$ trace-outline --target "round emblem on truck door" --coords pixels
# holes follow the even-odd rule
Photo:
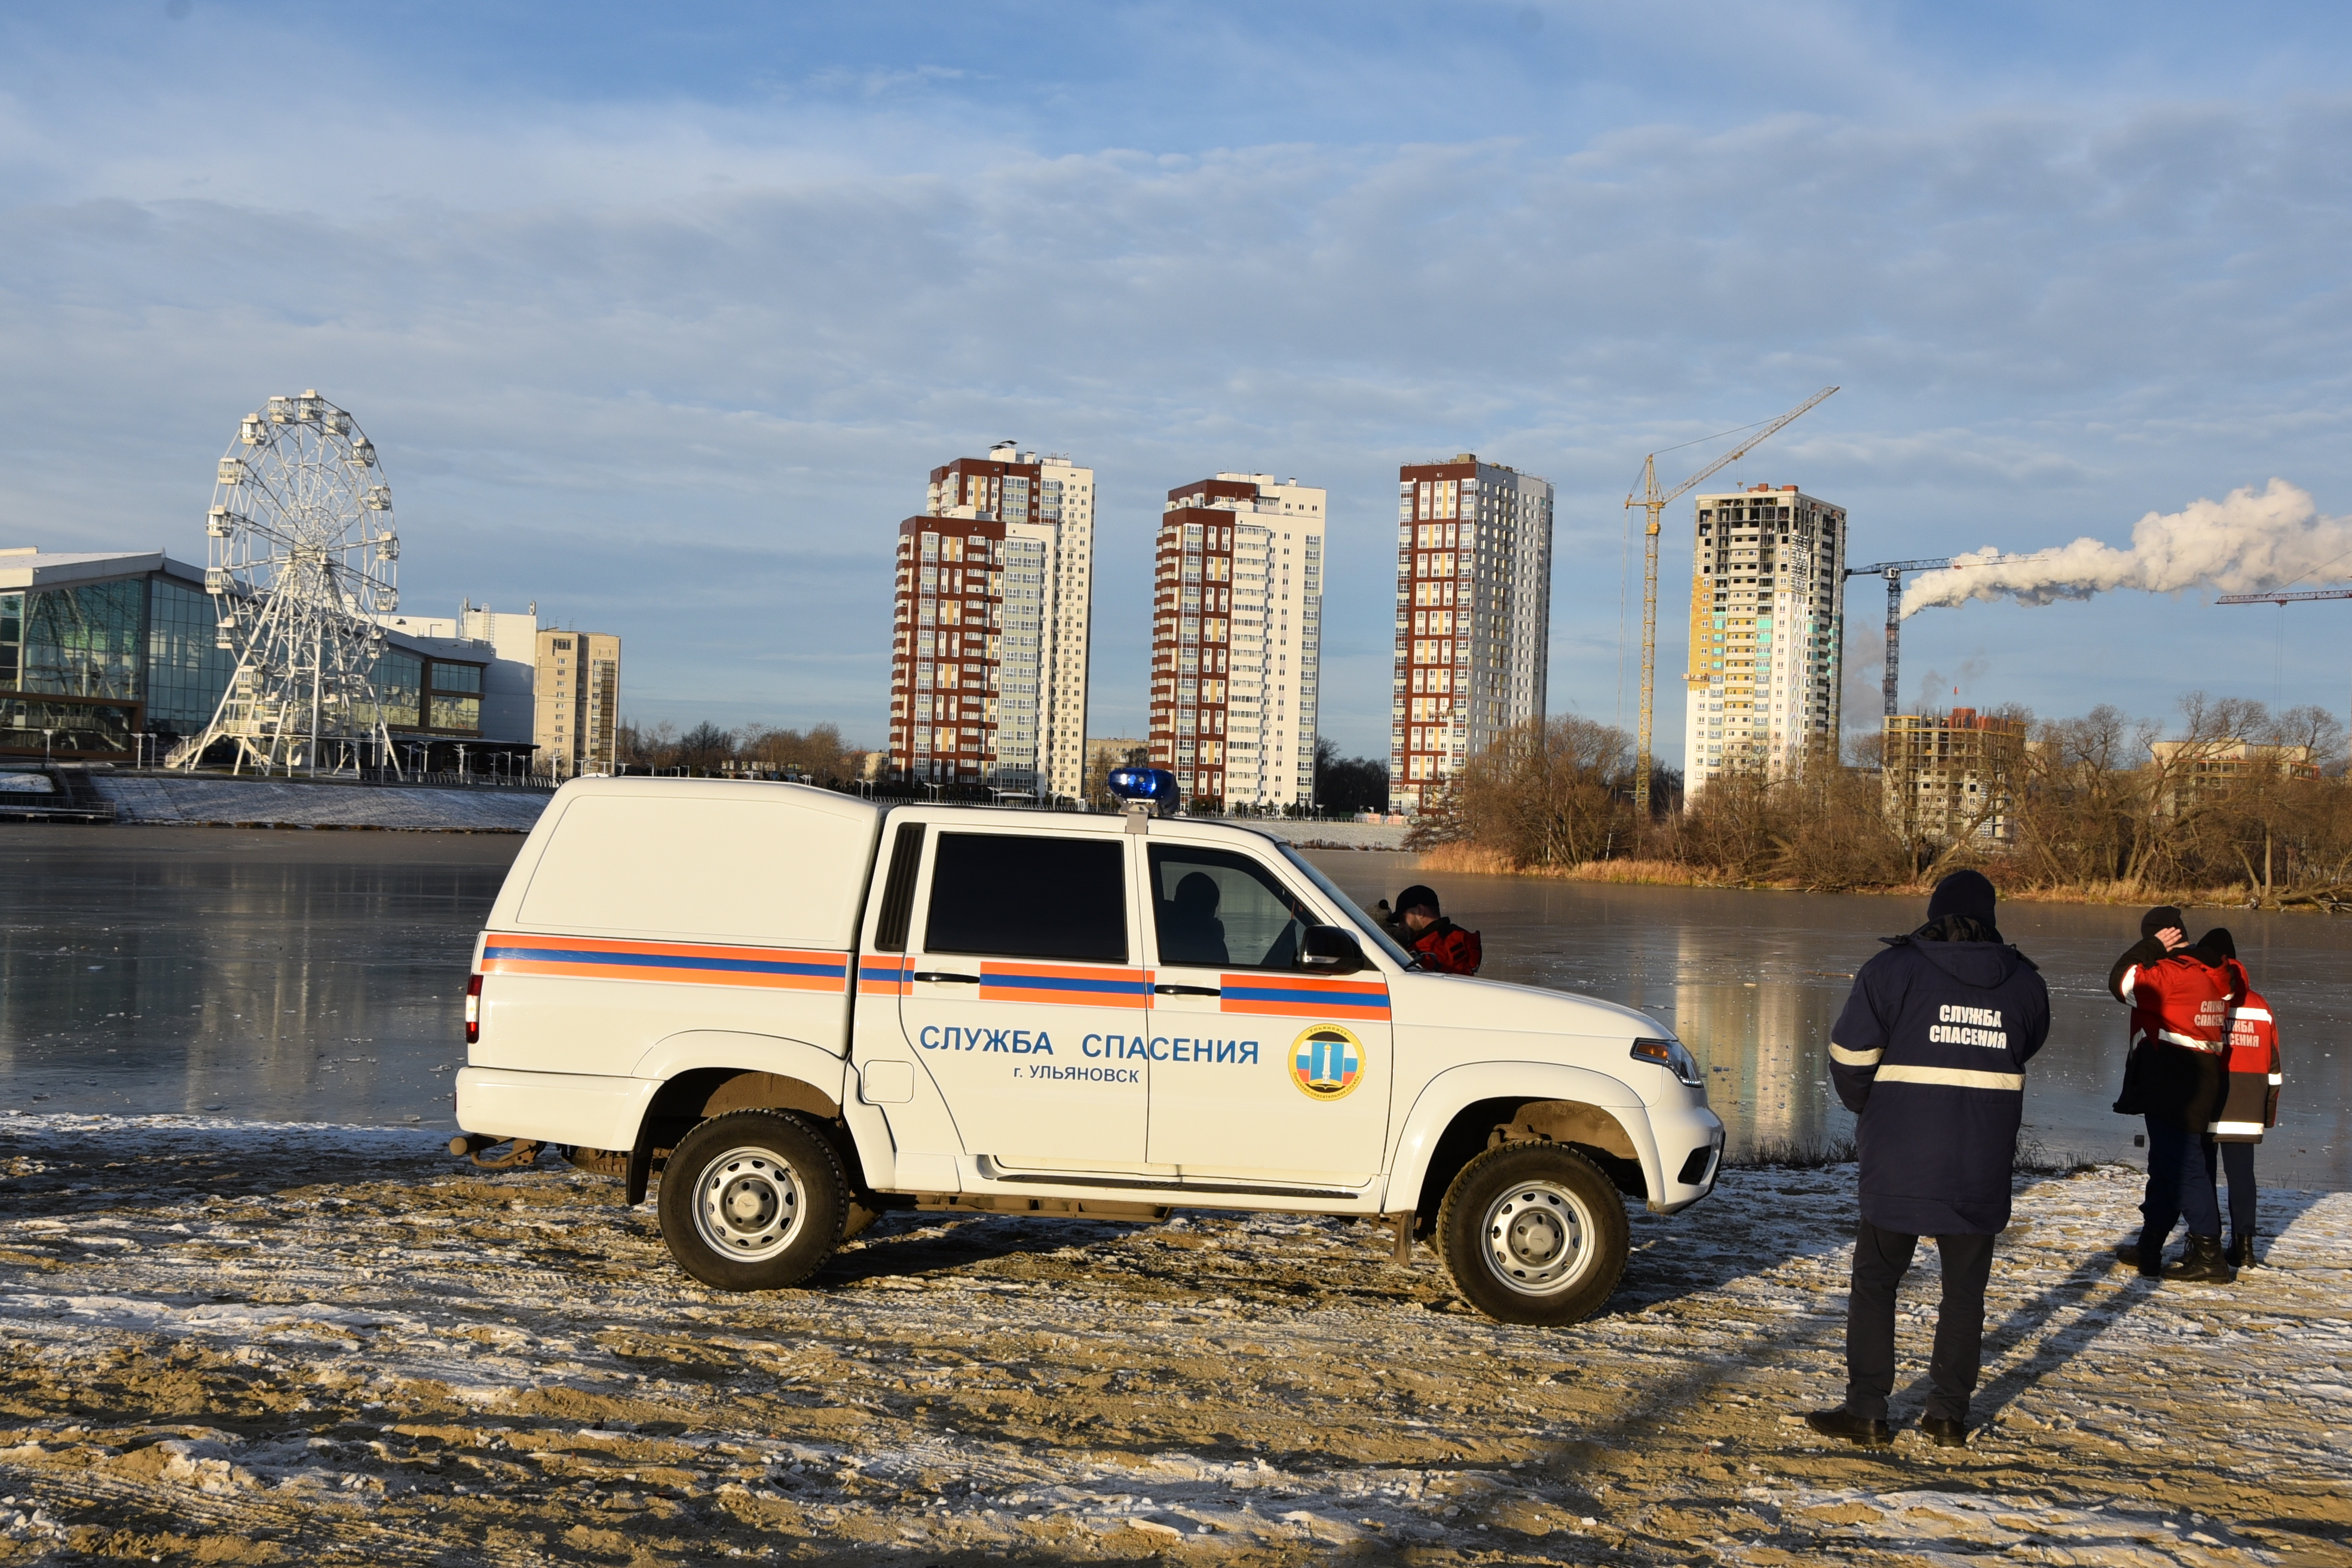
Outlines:
[[[1363,1056],[1360,1040],[1346,1028],[1335,1024],[1318,1024],[1301,1034],[1293,1046],[1289,1059],[1289,1072],[1294,1084],[1311,1100],[1328,1101],[1344,1098],[1356,1088],[1363,1077]]]

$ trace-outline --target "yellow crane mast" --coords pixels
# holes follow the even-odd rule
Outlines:
[[[1740,445],[1695,472],[1669,490],[1660,491],[1655,472],[1655,451],[1644,457],[1641,494],[1629,496],[1624,506],[1646,509],[1642,647],[1635,788],[1636,817],[1646,817],[1649,810],[1653,750],[1656,619],[1661,518],[1665,507],[1718,470],[1739,458],[1841,389],[1835,384],[1824,388],[1796,407],[1769,421]]]

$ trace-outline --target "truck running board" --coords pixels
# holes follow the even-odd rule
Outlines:
[[[1168,1207],[1108,1200],[1061,1197],[1023,1197],[1016,1194],[916,1194],[916,1208],[924,1211],[959,1211],[994,1214],[1040,1214],[1154,1222],[1165,1221],[1171,1211]]]
[[[1097,1187],[1121,1190],[1212,1194],[1272,1196],[1341,1200],[1357,1200],[1364,1194],[1349,1189],[1319,1189],[1274,1185],[1032,1173],[1005,1173],[994,1168],[993,1162],[984,1162],[982,1173],[988,1180],[1011,1184]]]

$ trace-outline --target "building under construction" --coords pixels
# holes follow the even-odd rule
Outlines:
[[[2026,745],[2026,723],[2021,719],[1984,715],[1970,708],[1955,708],[1945,713],[1895,715],[1887,718],[1884,733],[1883,776],[1885,808],[1889,824],[1910,841],[1947,845],[1967,840],[1987,845],[2010,843]]]
[[[2164,782],[2160,795],[2163,811],[2176,816],[2233,791],[2246,779],[2266,773],[2289,781],[2317,781],[2323,773],[2309,745],[2256,742],[2235,737],[2218,740],[2165,741],[2151,742],[2150,750]]]
[[[1795,775],[1811,761],[1835,761],[1842,721],[1843,583],[1847,520],[1844,509],[1803,493],[1796,486],[1762,485],[1696,497],[1685,742],[1686,798],[1695,798],[1726,773],[1750,773],[1776,778]]]

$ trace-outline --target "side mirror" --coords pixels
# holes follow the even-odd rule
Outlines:
[[[1296,966],[1301,970],[1328,974],[1351,974],[1368,966],[1356,934],[1337,925],[1315,925],[1305,928],[1300,939]]]

